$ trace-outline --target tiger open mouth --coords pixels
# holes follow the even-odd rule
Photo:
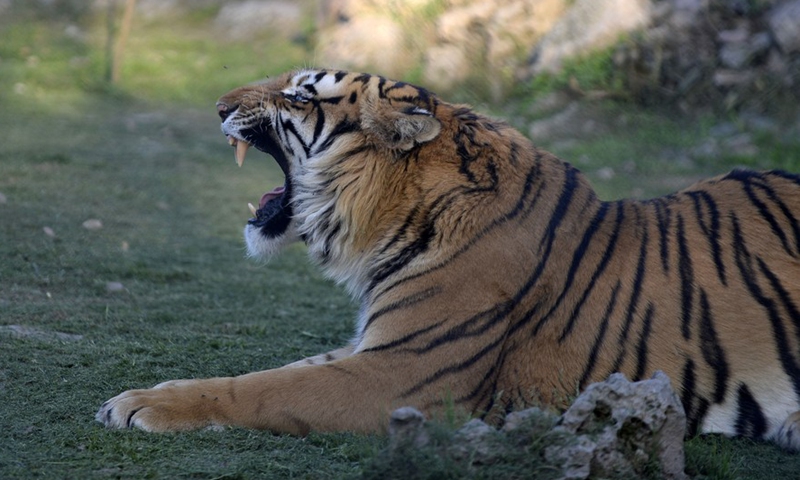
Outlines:
[[[252,146],[273,156],[282,170],[286,178],[284,185],[276,187],[262,195],[256,208],[252,203],[248,203],[248,207],[253,216],[248,220],[248,224],[260,229],[265,236],[272,237],[279,235],[285,231],[291,219],[292,214],[290,203],[290,188],[288,164],[280,149],[254,143]],[[237,164],[240,168],[251,145],[246,141],[227,135],[228,144],[235,148],[235,159]]]

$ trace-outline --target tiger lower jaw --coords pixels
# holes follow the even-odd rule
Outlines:
[[[262,259],[266,260],[277,254],[285,247],[301,240],[293,223],[290,223],[288,227],[280,234],[273,236],[265,236],[262,229],[249,223],[244,229],[244,236],[247,249],[247,254],[249,257]]]

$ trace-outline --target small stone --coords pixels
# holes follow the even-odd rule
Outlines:
[[[425,417],[420,411],[412,407],[402,407],[392,412],[389,425],[390,448],[396,448],[410,444],[418,448],[425,446],[429,443],[429,438],[425,428]]]
[[[98,230],[102,228],[103,226],[101,220],[97,219],[89,219],[85,221],[84,221],[82,225],[84,229],[91,230]]]
[[[126,241],[122,241],[121,245],[120,247],[123,252],[128,252],[130,248],[130,247],[129,243]]]
[[[603,167],[596,171],[596,176],[601,180],[607,181],[613,179],[616,175],[615,170],[611,167]]]
[[[125,289],[124,285],[120,282],[112,281],[106,283],[106,291],[110,293],[115,293],[120,292],[125,290]]]
[[[1,191],[0,193],[0,204],[6,204],[7,202],[7,198]]]
[[[45,235],[46,235],[49,237],[54,238],[55,236],[53,229],[48,226],[44,226],[42,229]]]
[[[754,78],[754,74],[749,71],[741,71],[725,69],[718,69],[713,75],[713,83],[719,87],[733,87],[751,83]]]
[[[496,438],[497,430],[488,425],[480,419],[472,419],[460,428],[455,434],[453,440],[454,445],[452,450],[456,457],[465,458],[471,457],[475,461],[488,460],[491,454],[492,439]]]

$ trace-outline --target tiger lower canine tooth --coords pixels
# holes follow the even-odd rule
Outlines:
[[[253,204],[252,203],[248,203],[248,207],[251,213],[255,216],[257,215],[257,211]]]
[[[251,144],[241,140],[236,143],[235,148],[236,146],[235,153],[235,158],[238,166],[241,167],[244,161],[246,153]]]

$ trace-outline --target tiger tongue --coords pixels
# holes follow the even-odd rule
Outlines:
[[[271,200],[280,197],[285,191],[285,186],[279,186],[271,191],[264,194],[261,198],[259,204],[259,208],[263,208],[266,203]]]

